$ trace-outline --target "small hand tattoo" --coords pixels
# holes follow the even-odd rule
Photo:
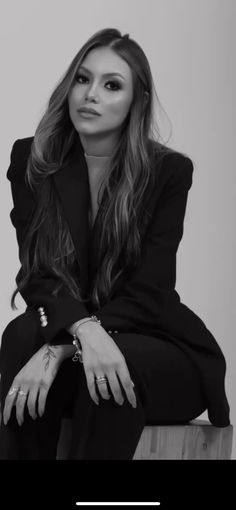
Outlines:
[[[50,346],[48,344],[46,348],[46,352],[42,358],[47,360],[45,366],[45,372],[48,369],[50,360],[52,357],[56,358],[56,356],[52,349],[52,348],[48,347]]]

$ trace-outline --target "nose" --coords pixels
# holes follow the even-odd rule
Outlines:
[[[98,102],[98,98],[96,94],[91,93],[87,92],[86,95],[86,100]]]
[[[95,83],[91,85],[89,89],[88,87],[86,94],[86,98],[91,99],[89,100],[93,99],[97,100],[98,98],[98,94],[96,89],[96,85]]]

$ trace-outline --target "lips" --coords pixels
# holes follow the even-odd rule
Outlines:
[[[101,115],[97,112],[96,111],[96,110],[88,108],[82,108],[77,111],[80,113],[84,113],[96,115],[99,115],[97,116]]]

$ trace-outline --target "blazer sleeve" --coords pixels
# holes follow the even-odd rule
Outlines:
[[[167,181],[155,208],[150,227],[144,242],[141,262],[138,268],[127,277],[126,281],[110,301],[95,312],[105,329],[117,330],[121,332],[137,332],[162,338],[177,345],[189,358],[193,366],[198,372],[210,421],[217,426],[229,426],[229,406],[225,392],[224,383],[226,368],[225,358],[216,340],[200,318],[182,302],[175,288],[176,274],[176,253],[183,234],[185,213],[186,209],[188,192],[192,184],[193,164],[189,158],[185,158],[180,165],[178,164]]]
[[[25,289],[19,292],[29,308],[35,311],[35,316],[45,341],[50,343],[66,343],[66,339],[71,341],[71,337],[65,328],[69,326],[76,321],[89,316],[86,306],[80,301],[72,297],[64,286],[60,291],[57,297],[53,296],[52,293],[58,282],[54,274],[47,271],[43,270],[33,276]],[[25,173],[27,161],[25,145],[21,140],[16,140],[12,148],[10,165],[7,172],[7,177],[11,184],[11,188],[13,203],[13,208],[10,213],[10,218],[12,223],[16,230],[16,234],[19,252],[19,258],[21,262],[21,252],[25,234],[35,209],[36,205],[36,196],[27,183],[25,179]],[[38,308],[43,306],[47,319],[47,325],[42,327]],[[22,268],[21,266],[15,278],[16,284],[19,278]]]

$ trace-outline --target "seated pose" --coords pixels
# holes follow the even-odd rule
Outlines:
[[[21,294],[27,306],[25,311],[9,322],[3,332],[0,352],[1,398],[0,459],[56,459],[62,417],[71,416],[72,430],[68,459],[89,460],[132,459],[145,424],[184,424],[194,419],[206,410],[213,426],[224,427],[229,424],[229,407],[224,388],[226,364],[220,347],[201,319],[183,303],[175,289],[176,277],[176,253],[182,237],[188,192],[192,184],[193,164],[190,158],[160,142],[159,129],[155,135],[154,97],[155,91],[148,61],[142,49],[134,40],[114,29],[104,29],[94,34],[81,48],[53,92],[33,137],[15,140],[7,176],[10,182],[14,206],[9,216],[16,231],[21,268],[16,277],[17,287],[11,297],[11,308],[17,309],[14,301],[17,293]]]

